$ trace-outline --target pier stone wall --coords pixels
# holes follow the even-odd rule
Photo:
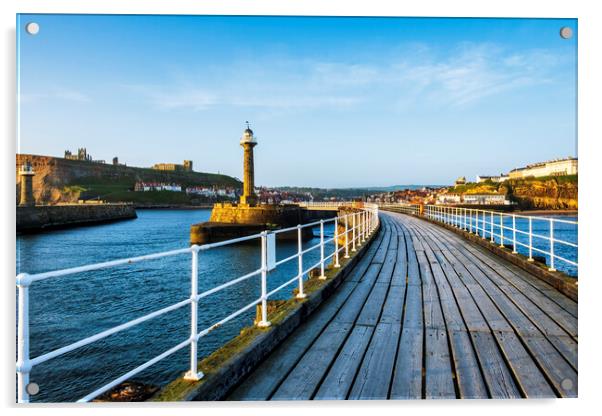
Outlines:
[[[302,210],[297,206],[288,206],[266,205],[250,206],[242,204],[230,204],[225,203],[221,204],[215,204],[211,215],[210,222],[236,224],[276,224],[282,226],[292,226],[303,222]]]
[[[27,232],[40,231],[46,229],[67,227],[92,224],[127,219],[132,219],[137,218],[136,212],[134,208],[131,204],[99,204],[95,205],[79,204],[61,205],[24,207],[17,207],[16,214],[16,226],[17,232]]]

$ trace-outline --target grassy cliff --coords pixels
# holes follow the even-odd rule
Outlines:
[[[188,204],[196,202],[204,202],[197,198],[192,199],[183,192],[158,191],[154,192],[133,192],[134,184],[139,181],[153,182],[177,183],[184,187],[191,186],[212,186],[241,188],[241,183],[238,179],[225,175],[197,172],[173,172],[159,171],[148,168],[128,167],[130,166],[101,164],[44,156],[20,154],[16,156],[16,172],[26,160],[31,163],[36,173],[34,177],[34,193],[37,203],[75,202],[79,199],[93,199],[97,198],[113,202],[131,202],[143,204]],[[17,173],[17,198],[20,186],[19,177]]]
[[[562,209],[569,209],[574,210],[578,209],[578,175],[569,175],[565,176],[554,176],[535,178],[518,179],[508,180],[502,183],[496,183],[489,181],[481,183],[470,183],[450,188],[450,192],[465,194],[488,194],[501,193],[507,195],[510,200],[518,204],[519,209],[547,209],[551,210]]]

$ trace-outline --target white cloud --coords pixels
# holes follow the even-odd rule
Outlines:
[[[165,110],[183,108],[200,111],[217,106],[257,107],[275,111],[298,111],[324,108],[333,109],[347,109],[388,99],[392,100],[391,107],[403,108],[407,106],[450,107],[460,108],[477,104],[487,98],[509,91],[550,82],[560,61],[558,57],[544,50],[535,50],[511,53],[495,45],[464,43],[443,52],[419,44],[400,51],[398,55],[379,60],[379,63],[336,62],[283,59],[271,66],[261,62],[250,62],[216,70],[204,79],[181,79],[173,85],[150,86],[136,85],[129,87],[146,97],[153,106]]]

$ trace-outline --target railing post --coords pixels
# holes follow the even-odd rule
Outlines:
[[[348,259],[349,257],[349,226],[348,228],[349,216],[351,214],[347,214],[344,218],[345,218],[345,253],[344,258]]]
[[[516,232],[516,218],[515,214],[512,214],[513,240],[513,251],[511,251],[515,254],[517,253],[517,249]]]
[[[320,280],[324,280],[326,279],[325,272],[325,262],[324,257],[325,259],[324,248],[325,250],[324,243],[324,221],[320,219],[320,259],[321,273],[319,277]]]
[[[203,373],[199,371],[197,367],[198,363],[198,330],[197,326],[198,314],[198,254],[200,249],[198,245],[193,245],[191,248],[191,253],[192,257],[191,262],[191,293],[190,297],[191,303],[191,327],[190,338],[191,344],[190,365],[190,369],[184,376],[184,380],[197,381],[203,377]]]
[[[362,217],[361,219],[362,214],[361,211],[357,213],[357,229],[358,227],[357,234],[357,245],[358,247],[361,246],[362,236]]]
[[[362,211],[362,242],[365,242],[366,240],[366,211]]]
[[[461,228],[460,213],[460,208],[456,207],[455,212],[456,216],[455,220],[456,228]]]
[[[501,212],[499,213],[500,223],[500,247],[504,248],[504,230],[503,217],[503,213]]]
[[[338,231],[338,217],[335,217],[334,224],[335,231],[334,235],[335,249],[334,258],[335,256],[335,262],[334,266],[335,268],[339,268],[340,267],[339,258],[339,244],[338,240],[339,236]]]
[[[18,308],[18,354],[16,366],[18,377],[18,403],[29,403],[30,399],[27,389],[29,382],[31,369],[29,353],[29,288],[30,284],[27,273],[22,273],[17,276],[17,285],[19,289]]]
[[[298,281],[299,291],[296,297],[299,299],[302,299],[306,297],[303,287],[303,266],[302,231],[301,225],[297,225],[298,235]]]
[[[352,227],[352,252],[356,252],[356,219],[357,213],[353,213],[352,216],[353,220]]]
[[[482,222],[482,238],[485,239],[486,239],[486,213],[483,209]]]
[[[494,234],[494,215],[493,211],[491,211],[490,218],[491,223],[490,226],[490,241],[493,245],[495,243]]]
[[[532,256],[532,217],[529,216],[529,256],[528,261],[529,261],[533,262],[534,260]]]
[[[549,220],[550,232],[549,236],[550,240],[550,266],[549,271],[556,271],[555,267],[554,248],[554,225],[553,220],[551,217]]]
[[[258,327],[268,327],[272,324],[267,319],[267,257],[267,234],[265,230],[261,234],[261,300],[261,320],[257,324]]]
[[[472,223],[472,209],[470,209],[468,210],[469,220],[469,229],[468,231],[471,235],[472,233],[472,228],[473,230]]]

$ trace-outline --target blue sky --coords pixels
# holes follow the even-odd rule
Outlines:
[[[179,162],[192,158],[196,170],[242,177],[242,150],[237,142],[248,119],[260,142],[256,150],[256,184],[271,186],[288,185],[328,187],[379,186],[398,184],[447,184],[460,175],[498,174],[527,163],[568,156],[576,153],[576,74],[577,20],[573,19],[483,19],[152,16],[22,15],[18,19],[20,106],[20,152],[61,156],[65,150],[85,146],[94,157],[110,161],[114,155],[130,166],[149,166],[158,162]],[[40,24],[40,33],[28,36],[23,27],[32,20]],[[566,41],[559,36],[561,26],[570,26],[576,36]]]

